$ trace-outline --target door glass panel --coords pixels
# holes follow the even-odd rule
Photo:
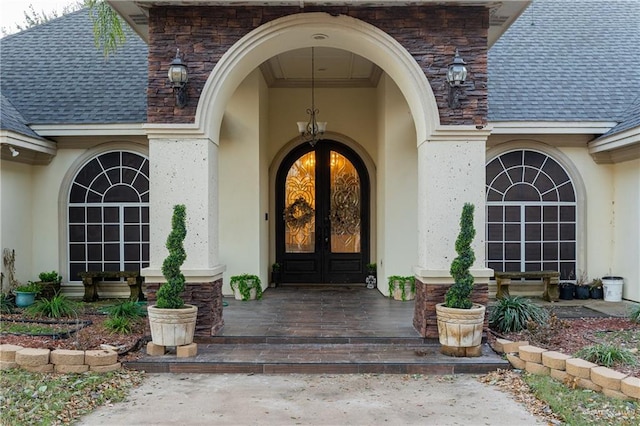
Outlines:
[[[315,152],[310,152],[297,159],[289,170],[285,181],[285,208],[284,212],[285,230],[285,252],[290,253],[313,253],[315,249],[315,173],[316,157]]]
[[[345,157],[337,152],[331,151],[330,156],[330,181],[331,185],[330,194],[331,253],[359,253],[361,249],[360,244],[361,209],[360,182],[357,171],[351,162]]]

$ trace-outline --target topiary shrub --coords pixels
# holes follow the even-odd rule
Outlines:
[[[180,269],[186,258],[186,253],[184,249],[183,243],[186,236],[186,226],[185,222],[186,214],[186,207],[183,205],[175,205],[172,218],[172,230],[168,236],[166,244],[169,254],[163,261],[162,270],[163,275],[167,281],[161,285],[157,292],[156,307],[164,309],[178,309],[183,307],[184,305],[181,295],[185,287],[185,278]]]
[[[489,324],[491,328],[501,333],[522,331],[527,328],[530,321],[534,322],[539,325],[546,324],[549,319],[548,311],[532,302],[530,299],[519,296],[509,296],[498,300],[497,304],[492,307],[489,319]]]
[[[474,282],[474,278],[469,271],[475,260],[475,255],[471,247],[471,243],[476,233],[473,223],[474,205],[470,203],[465,203],[461,214],[460,223],[460,231],[455,244],[455,248],[458,255],[453,261],[451,265],[450,272],[454,279],[454,283],[446,293],[444,306],[450,308],[469,309],[473,306],[470,296],[473,289]]]

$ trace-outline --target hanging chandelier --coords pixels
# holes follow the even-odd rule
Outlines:
[[[311,107],[306,111],[309,116],[309,121],[307,122],[301,121],[297,122],[298,130],[301,136],[302,141],[307,142],[313,147],[323,135],[326,129],[327,122],[318,122],[317,117],[319,110],[315,108],[315,95],[314,91],[315,87],[315,75],[314,50],[312,46],[311,51]]]

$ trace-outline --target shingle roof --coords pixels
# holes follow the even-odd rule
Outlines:
[[[4,95],[0,95],[0,129],[8,130],[28,136],[40,139],[43,139],[28,126],[25,119]]]
[[[640,2],[635,0],[597,1],[534,0],[532,4],[490,50],[488,59],[489,79],[489,121],[535,120],[576,121],[621,121],[630,105],[640,93]]]
[[[627,112],[622,122],[613,128],[608,132],[601,137],[604,137],[619,133],[636,127],[640,127],[640,96],[638,96]]]
[[[2,65],[0,69],[1,92],[4,97],[8,98],[24,119],[23,124],[64,124],[146,122],[147,46],[133,31],[127,31],[127,41],[117,52],[106,60],[100,50],[94,46],[91,20],[86,9],[66,15],[22,32],[5,37],[0,42]],[[3,129],[5,121],[3,117],[2,123]]]

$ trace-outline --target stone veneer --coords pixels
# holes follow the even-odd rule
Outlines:
[[[407,49],[425,73],[434,93],[438,106],[441,125],[485,125],[487,118],[487,37],[489,25],[489,11],[483,7],[428,6],[378,7],[304,7],[196,7],[152,7],[149,12],[148,95],[148,122],[153,123],[193,123],[199,98],[208,77],[215,65],[229,48],[252,30],[275,19],[294,14],[314,12],[325,12],[334,16],[347,15],[373,25],[391,36]],[[176,48],[180,48],[181,56],[188,66],[189,77],[188,92],[189,100],[186,108],[176,108],[173,94],[167,79],[167,69],[176,52]],[[461,57],[466,61],[469,73],[461,95],[461,109],[448,108],[448,85],[445,78],[447,67],[452,62],[455,47],[459,49]]]
[[[214,282],[202,283],[186,283],[182,297],[185,303],[197,306],[198,308],[195,336],[199,336],[206,337],[215,335],[223,328],[224,322],[222,315],[223,304],[222,285],[222,278]],[[160,285],[159,283],[146,283],[146,295],[150,306],[156,301],[156,293]]]
[[[438,334],[436,310],[436,304],[444,302],[446,293],[452,284],[426,284],[416,279],[416,288],[415,307],[413,323],[414,327],[420,334],[423,338],[438,338]],[[471,298],[473,302],[487,306],[489,298],[488,288],[488,284],[475,284],[473,290]],[[488,330],[488,316],[485,312],[484,330]]]

